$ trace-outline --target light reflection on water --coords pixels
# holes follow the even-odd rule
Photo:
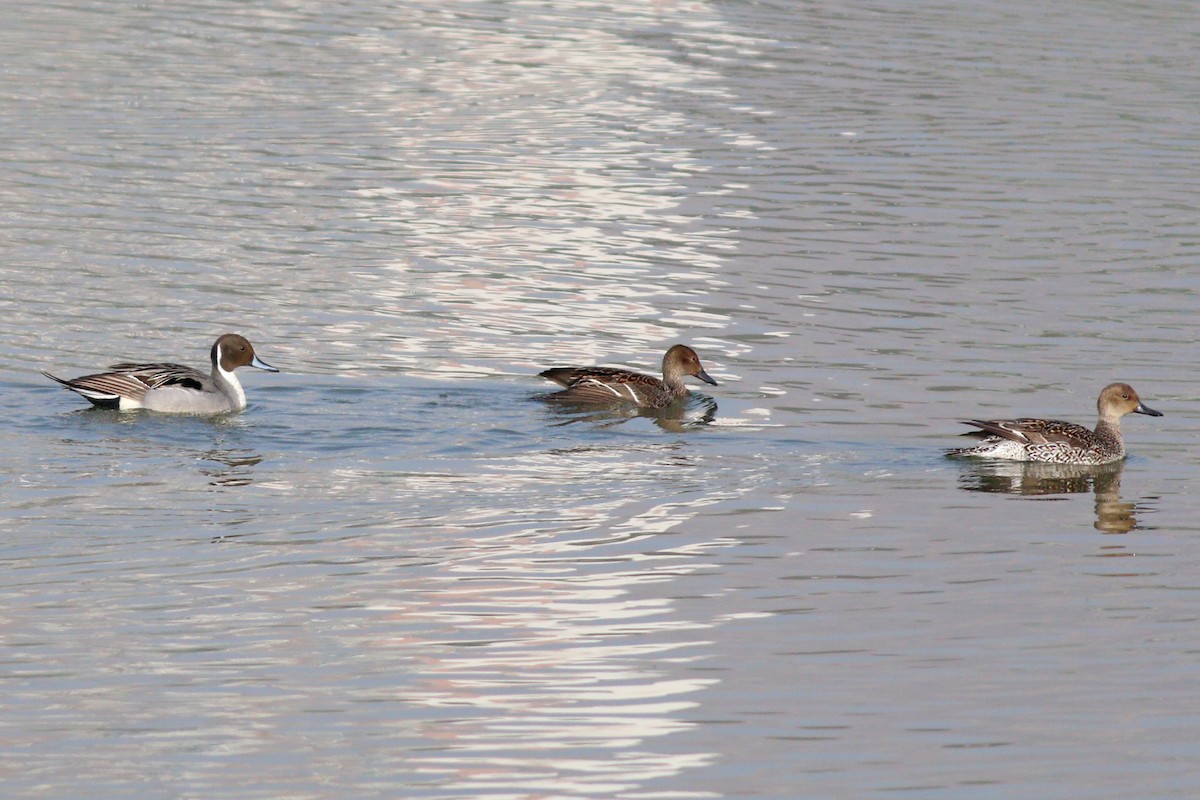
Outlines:
[[[399,97],[396,114],[408,123],[396,132],[395,151],[409,154],[412,177],[357,191],[374,213],[405,230],[403,252],[385,266],[395,274],[371,286],[373,312],[391,316],[422,314],[429,322],[382,355],[411,375],[481,376],[495,370],[480,361],[512,362],[511,337],[524,341],[521,365],[547,365],[563,358],[565,345],[576,363],[593,363],[677,337],[679,332],[719,331],[728,327],[728,316],[700,308],[704,298],[718,285],[722,254],[735,246],[719,229],[689,227],[677,211],[691,174],[705,168],[685,144],[695,120],[616,87],[653,73],[656,90],[718,90],[716,74],[639,45],[622,31],[642,17],[652,25],[659,12],[634,4],[622,9],[623,24],[610,30],[588,24],[556,31],[555,37],[529,36],[548,21],[512,6],[505,27],[492,30],[471,48],[482,70],[434,67],[422,77],[431,92],[454,98],[473,97],[475,108],[465,115],[459,104],[428,105],[413,119],[411,98]],[[465,361],[447,363],[444,351],[469,342]],[[430,33],[450,44],[460,30],[434,28]],[[688,9],[697,24],[713,12],[701,4]],[[370,337],[366,328],[347,333]],[[472,159],[482,142],[490,146]],[[560,7],[551,13],[574,16]],[[470,306],[469,317],[455,311]]]
[[[130,492],[131,510],[97,507],[91,528],[119,519],[128,530],[90,539],[96,559],[72,559],[61,542],[72,584],[55,592],[70,623],[42,628],[54,564],[44,558],[14,566],[31,579],[6,589],[6,608],[38,608],[26,622],[4,621],[25,643],[9,660],[9,727],[34,718],[15,710],[57,686],[69,696],[54,719],[37,715],[39,736],[71,731],[70,740],[106,750],[111,764],[87,763],[113,789],[132,777],[132,760],[157,762],[187,751],[258,758],[265,752],[305,748],[308,738],[358,723],[371,725],[377,741],[394,741],[395,752],[358,774],[336,746],[312,758],[307,766],[364,789],[382,775],[465,793],[489,791],[607,794],[714,762],[714,753],[659,751],[654,741],[694,726],[685,716],[717,679],[668,677],[665,673],[705,659],[714,621],[682,618],[667,597],[634,597],[630,588],[670,582],[711,566],[710,552],[732,545],[731,540],[687,541],[672,549],[653,539],[698,515],[716,498],[687,477],[702,469],[675,445],[638,448],[650,463],[620,450],[574,461],[564,470],[565,452],[491,462],[483,472],[403,475],[334,468],[325,486],[285,486],[253,477],[271,461],[242,449],[181,452],[208,479],[216,462],[245,480],[213,483],[215,518],[232,513],[243,534],[215,536],[206,555],[190,552],[203,542],[182,515],[173,537],[162,536],[160,516],[137,508],[165,496],[179,502],[181,488],[110,473],[110,487]],[[363,508],[362,488],[387,488],[393,499],[363,532],[309,513],[352,498]],[[651,463],[682,475],[676,500],[652,504],[630,517],[628,487]],[[67,786],[53,751],[29,759],[27,779],[49,789]],[[298,776],[261,762],[256,779],[287,787]],[[204,786],[224,782],[210,767],[196,765],[189,775]],[[485,498],[515,495],[543,505],[517,511],[510,500],[493,506]],[[557,494],[577,501],[558,505],[544,481],[570,476]],[[272,517],[238,512],[245,503],[272,509]],[[137,556],[127,550],[130,534],[148,543]],[[105,604],[97,607],[87,600],[104,583]],[[298,508],[269,499],[273,493],[296,497]],[[189,720],[178,728],[167,708]],[[346,669],[360,676],[346,685]]]
[[[457,719],[452,725],[437,723],[429,730],[430,752],[412,755],[421,772],[448,772],[459,791],[501,788],[596,794],[628,790],[648,780],[713,762],[713,753],[668,754],[655,752],[655,739],[691,727],[679,714],[698,705],[696,694],[716,683],[716,679],[665,679],[656,664],[666,661],[680,666],[704,658],[706,624],[673,618],[671,604],[663,598],[633,600],[626,595],[629,585],[666,581],[704,566],[704,551],[722,543],[697,544],[690,553],[606,554],[622,541],[577,543],[519,536],[465,541],[482,555],[455,562],[442,571],[443,582],[394,611],[410,620],[427,619],[456,634],[429,651],[407,700],[416,704],[453,709]]]
[[[372,539],[329,534],[331,521],[312,520],[309,535],[298,522],[310,507],[303,502],[288,530],[289,548],[272,547],[268,537],[224,536],[212,540],[220,550],[198,560],[187,555],[190,531],[176,535],[177,565],[154,560],[166,543],[159,541],[113,576],[105,559],[82,565],[63,607],[75,610],[98,581],[108,581],[106,607],[77,612],[68,630],[93,631],[79,641],[52,634],[28,643],[37,659],[18,659],[13,702],[49,683],[72,686],[84,665],[107,665],[91,678],[98,705],[79,699],[66,703],[60,723],[82,742],[123,738],[126,758],[165,758],[183,749],[256,757],[265,747],[302,747],[304,738],[323,728],[322,713],[364,720],[405,750],[348,782],[365,787],[381,768],[463,793],[488,790],[604,795],[714,762],[715,754],[659,752],[655,740],[692,727],[683,715],[717,679],[665,677],[665,664],[677,670],[706,658],[709,629],[721,621],[680,618],[667,597],[632,597],[631,587],[664,584],[711,566],[710,552],[733,545],[732,540],[688,541],[672,548],[654,539],[701,513],[717,498],[686,479],[702,467],[673,446],[642,448],[658,465],[685,474],[677,498],[630,515],[628,494],[612,494],[647,469],[647,462],[623,463],[620,452],[574,461],[562,498],[590,482],[580,477],[590,471],[610,491],[575,496],[578,502],[515,512],[512,502],[493,508],[483,497],[525,494],[530,501],[553,502],[543,487],[547,477],[564,478],[564,453],[494,462],[482,474],[375,475],[348,469],[331,471],[324,500],[353,497],[363,484],[391,486],[393,509],[417,498],[440,517],[371,520]],[[193,454],[251,474],[265,462],[240,450]],[[360,678],[347,694],[333,693],[321,676],[357,661]],[[185,709],[197,723],[172,736],[157,703]],[[315,488],[258,483],[255,491],[304,497]],[[125,693],[123,673],[156,698],[151,705]],[[335,749],[312,764],[342,776]],[[120,655],[93,638],[101,626],[119,641]],[[54,787],[56,779],[35,758],[29,774]],[[223,687],[199,701],[192,691],[216,678]],[[41,580],[27,586],[27,600],[36,602],[47,586]],[[155,527],[154,519],[120,514],[129,525]],[[379,704],[410,709],[376,720]],[[255,514],[242,526],[275,530]],[[277,785],[288,780],[269,765],[264,771]],[[122,707],[119,723],[108,718],[106,708]],[[242,492],[248,485],[222,484],[222,492]],[[195,780],[220,780],[201,767]],[[408,532],[420,530],[425,540],[406,540]],[[120,767],[102,771],[119,782]]]

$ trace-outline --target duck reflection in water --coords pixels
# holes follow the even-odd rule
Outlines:
[[[221,449],[204,452],[200,457],[204,460],[223,465],[216,468],[208,467],[201,470],[203,474],[210,478],[209,484],[213,486],[244,486],[252,483],[252,468],[263,462],[263,457],[250,451]]]
[[[960,461],[961,468],[960,485],[963,490],[1039,497],[1094,491],[1096,519],[1094,523],[1095,528],[1106,533],[1127,533],[1138,528],[1135,513],[1138,507],[1132,502],[1122,501],[1120,496],[1123,461],[1096,466],[991,460],[973,461]]]
[[[717,404],[714,399],[705,395],[694,394],[662,408],[645,408],[628,405],[605,406],[583,403],[573,403],[556,400],[546,404],[560,420],[556,425],[566,425],[576,423],[592,423],[599,427],[609,427],[625,423],[633,419],[648,418],[666,432],[679,433],[709,424],[716,419]]]

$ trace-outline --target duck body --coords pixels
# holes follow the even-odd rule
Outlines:
[[[276,368],[259,359],[249,341],[237,334],[223,334],[214,344],[210,353],[212,368],[208,374],[187,366],[166,362],[144,363],[123,362],[109,366],[108,371],[65,380],[44,371],[46,376],[84,397],[98,407],[125,411],[143,409],[164,413],[217,414],[243,410],[246,405],[245,393],[233,370],[241,366],[249,366],[278,373]]]
[[[554,367],[538,374],[562,386],[564,390],[544,396],[548,401],[590,405],[626,404],[644,408],[665,408],[687,395],[689,390],[682,380],[687,376],[694,376],[711,385],[718,385],[702,367],[698,356],[693,349],[678,343],[668,350],[663,358],[663,379],[624,369],[605,367]]]
[[[1035,418],[1023,418],[1004,420],[967,420],[963,423],[980,429],[962,435],[983,439],[977,446],[951,450],[947,455],[977,457],[1008,460],[1065,464],[1094,465],[1110,463],[1124,459],[1126,452],[1119,424],[1120,418],[1129,413],[1162,416],[1161,412],[1147,408],[1129,384],[1113,383],[1103,389],[1097,402],[1099,420],[1094,430],[1067,421]]]

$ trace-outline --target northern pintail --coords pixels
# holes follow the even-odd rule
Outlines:
[[[1129,413],[1163,416],[1161,412],[1151,409],[1144,405],[1132,387],[1124,383],[1113,383],[1102,389],[1097,402],[1099,419],[1094,431],[1066,421],[1029,418],[1006,420],[968,420],[963,423],[982,429],[964,434],[984,440],[974,447],[953,450],[948,453],[953,456],[973,456],[1008,460],[1091,465],[1110,463],[1124,458],[1126,453],[1119,425],[1120,418]]]
[[[112,365],[107,372],[88,375],[69,380],[63,380],[47,372],[43,374],[89,400],[97,407],[125,410],[143,409],[171,413],[214,414],[243,410],[246,405],[246,396],[233,370],[242,366],[250,366],[272,372],[280,371],[258,358],[250,342],[240,335],[228,333],[218,337],[211,350],[212,374],[174,363],[120,363]]]
[[[693,376],[714,386],[718,383],[705,372],[695,351],[686,345],[676,344],[665,353],[662,363],[663,376],[661,380],[655,377],[623,369],[603,367],[557,367],[542,371],[540,375],[566,388],[545,396],[547,400],[584,404],[605,404],[624,403],[646,408],[663,408],[685,396],[688,391],[682,379],[687,376]]]

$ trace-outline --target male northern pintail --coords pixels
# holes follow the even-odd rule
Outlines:
[[[682,381],[685,376],[693,376],[714,386],[718,383],[705,372],[695,351],[686,345],[676,344],[667,351],[662,360],[663,379],[623,369],[600,367],[557,367],[542,371],[540,375],[567,388],[546,396],[548,400],[585,404],[603,404],[624,403],[647,408],[664,408],[687,394],[688,390]]]
[[[1103,389],[1097,401],[1099,420],[1094,431],[1066,421],[1030,418],[985,421],[973,420],[963,422],[981,429],[963,435],[984,439],[981,443],[973,447],[953,450],[948,453],[953,456],[974,456],[1008,460],[1090,465],[1110,463],[1124,458],[1126,453],[1119,425],[1120,418],[1129,413],[1163,416],[1161,412],[1151,409],[1144,405],[1132,387],[1123,383],[1113,383]]]
[[[215,414],[243,410],[246,405],[245,393],[234,371],[237,367],[250,366],[272,372],[280,371],[258,358],[250,342],[240,335],[227,333],[218,338],[211,349],[211,374],[175,363],[120,363],[112,365],[107,372],[88,375],[69,380],[63,380],[47,372],[43,374],[91,401],[95,406],[123,410],[145,409],[170,413]]]

